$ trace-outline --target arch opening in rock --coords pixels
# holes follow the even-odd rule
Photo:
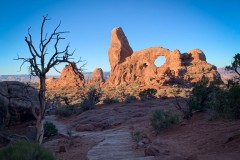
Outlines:
[[[166,59],[164,56],[161,56],[157,57],[157,58],[154,63],[156,67],[160,67],[165,63]]]

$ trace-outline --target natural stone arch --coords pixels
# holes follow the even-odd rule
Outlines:
[[[154,63],[157,68],[158,66],[158,68],[162,66],[163,65],[165,65],[163,64],[167,61],[166,60],[165,56],[158,56],[157,59],[155,59]]]
[[[121,28],[115,28],[112,33],[111,42],[108,52],[111,69],[110,74],[105,84],[114,86],[122,84],[139,83],[147,85],[161,85],[186,82],[196,82],[202,74],[209,75],[211,81],[219,77],[219,75],[217,72],[216,67],[206,62],[206,58],[204,54],[201,50],[197,49],[192,50],[182,55],[178,49],[171,51],[168,49],[161,47],[153,47],[145,49],[135,52],[133,52],[128,42],[128,41]],[[161,66],[153,64],[159,56],[165,57],[165,62]],[[197,76],[189,80],[189,75],[193,74]]]

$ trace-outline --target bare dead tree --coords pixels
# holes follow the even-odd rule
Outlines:
[[[46,21],[50,20],[49,18],[48,20],[48,15],[45,16],[43,16],[43,20],[41,24],[40,31],[40,42],[38,47],[36,47],[33,43],[33,41],[32,36],[30,32],[30,27],[28,30],[28,37],[25,37],[25,42],[27,43],[29,50],[30,54],[30,58],[27,58],[19,57],[15,60],[21,60],[23,61],[21,67],[20,65],[20,70],[25,63],[27,63],[31,66],[29,66],[30,75],[39,77],[40,84],[39,93],[39,98],[40,106],[39,111],[34,113],[37,118],[36,129],[37,127],[37,132],[36,141],[40,143],[42,143],[44,132],[43,126],[45,122],[46,97],[45,92],[46,94],[46,76],[50,69],[55,69],[57,72],[56,66],[60,64],[61,63],[67,63],[72,64],[71,60],[73,60],[73,56],[75,52],[75,49],[73,52],[69,52],[69,43],[63,50],[59,50],[59,42],[65,38],[61,36],[66,33],[70,33],[67,31],[58,31],[59,28],[61,24],[61,21],[49,36],[47,35],[49,34],[44,32],[44,28]],[[48,50],[48,47],[51,47],[51,45],[53,46],[52,50],[53,50],[51,54]],[[83,66],[82,65],[79,69],[80,73],[81,72]],[[83,62],[81,60],[81,59],[80,60],[75,63]]]

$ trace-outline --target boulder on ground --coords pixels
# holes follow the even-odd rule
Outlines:
[[[35,118],[32,113],[32,108],[39,108],[39,102],[38,93],[37,89],[34,88],[26,84],[16,81],[3,81],[5,82],[0,82],[0,124],[4,124],[11,125],[17,124],[31,120],[34,120]]]

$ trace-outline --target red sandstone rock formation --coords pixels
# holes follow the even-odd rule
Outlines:
[[[204,53],[201,50],[197,49],[192,50],[187,53],[182,54],[177,50],[171,51],[167,49],[160,47],[154,47],[145,49],[137,52],[133,52],[124,33],[121,28],[114,28],[112,32],[111,38],[111,42],[108,53],[111,67],[111,71],[108,79],[107,80],[106,84],[110,85],[129,84],[134,82],[138,82],[142,84],[149,85],[170,84],[179,83],[183,84],[188,83],[195,82],[202,78],[203,75],[208,77],[211,81],[216,79],[220,77],[218,71],[217,73],[216,67],[206,62],[206,58]],[[154,64],[155,60],[160,56],[164,56],[166,59],[165,63],[162,66],[158,67]]]
[[[92,77],[89,81],[88,79],[88,83],[100,83],[104,82],[103,72],[101,68],[98,68],[94,69],[94,70],[92,74]]]
[[[134,52],[133,51],[128,42],[127,38],[124,33],[122,29],[122,28],[118,27],[120,28],[115,28],[112,30],[111,43],[108,52],[109,59],[111,67],[113,68],[117,65],[118,65],[123,62],[124,62],[127,57],[132,56],[130,55]]]
[[[64,69],[62,70],[60,78],[49,78],[46,80],[47,88],[50,89],[55,89],[65,87],[71,87],[80,86],[84,86],[85,82],[84,77],[84,75],[78,71],[76,64],[73,61],[73,63],[66,65]]]

